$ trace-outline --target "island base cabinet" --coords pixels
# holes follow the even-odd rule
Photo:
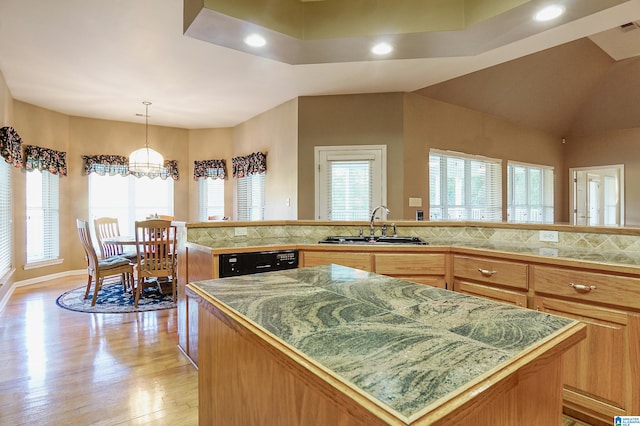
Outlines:
[[[330,425],[353,426],[403,425],[514,426],[561,425],[562,401],[562,352],[584,337],[584,333],[573,332],[560,343],[548,343],[534,354],[526,355],[521,367],[509,366],[495,373],[495,378],[480,381],[442,403],[435,404],[424,413],[412,419],[406,418],[381,405],[324,370],[314,365],[295,351],[254,326],[243,318],[220,308],[204,299],[199,298],[199,424],[204,425],[249,426],[323,426]]]
[[[587,325],[587,338],[564,354],[564,403],[567,413],[594,424],[612,424],[614,416],[637,415],[640,411],[640,361],[633,354],[637,354],[640,337],[640,324],[638,316],[623,311],[547,297],[536,297],[533,302],[538,310],[579,320]]]

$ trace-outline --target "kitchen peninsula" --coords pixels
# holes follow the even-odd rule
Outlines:
[[[522,425],[559,424],[562,410],[562,353],[585,337],[585,325],[573,320],[337,265],[314,267],[195,282],[188,285],[187,294],[199,304],[199,373],[200,423],[207,424],[244,425],[298,424],[313,425],[370,425],[469,424]]]

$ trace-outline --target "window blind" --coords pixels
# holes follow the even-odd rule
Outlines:
[[[265,202],[264,189],[265,177],[266,173],[250,174],[237,179],[237,208],[238,220],[245,221],[264,220],[264,208]]]
[[[466,154],[431,149],[429,158],[430,220],[463,220],[486,221],[502,221],[501,160]]]
[[[118,219],[120,232],[126,235],[130,235],[134,233],[133,225],[136,220],[143,220],[148,216],[152,214],[173,215],[173,205],[174,179],[151,179],[147,177],[137,178],[131,175],[124,176],[118,175],[106,175],[102,176],[96,173],[88,175],[89,185],[89,217],[91,221],[99,217],[113,217]]]
[[[508,187],[507,216],[509,222],[553,223],[554,219],[554,168],[550,166],[536,165],[509,161],[508,166]]]
[[[352,160],[341,160],[328,157],[329,172],[327,175],[328,183],[326,187],[328,191],[327,198],[328,202],[326,216],[332,220],[368,220],[372,207],[372,159]]]
[[[12,216],[13,218],[12,205],[12,190],[11,167],[4,159],[0,158],[0,278],[12,267],[13,261],[12,257],[13,237]]]
[[[27,263],[32,263],[57,259],[59,255],[59,177],[46,171],[32,170],[26,174],[27,218]]]
[[[224,180],[222,179],[202,178],[198,180],[198,191],[199,195],[198,216],[200,221],[206,221],[211,216],[224,216]]]

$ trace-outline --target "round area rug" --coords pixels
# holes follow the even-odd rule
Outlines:
[[[146,288],[143,295],[141,295],[137,309],[134,305],[134,296],[130,293],[123,291],[123,287],[121,283],[104,285],[99,292],[95,306],[91,306],[91,301],[93,297],[93,286],[87,299],[84,299],[84,294],[86,290],[86,286],[65,292],[57,298],[56,304],[63,308],[74,311],[92,313],[122,313],[150,311],[175,308],[176,304],[173,300],[171,294],[161,294],[157,288]]]

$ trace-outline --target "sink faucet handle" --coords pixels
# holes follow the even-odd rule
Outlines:
[[[363,228],[360,228],[359,231],[359,237],[363,237],[364,233],[363,235]]]
[[[385,224],[383,224],[381,228],[381,232],[383,237],[386,237],[387,235],[387,225]]]
[[[393,233],[393,237],[397,237],[398,235],[397,236],[397,231],[396,224],[394,223],[392,223]]]

